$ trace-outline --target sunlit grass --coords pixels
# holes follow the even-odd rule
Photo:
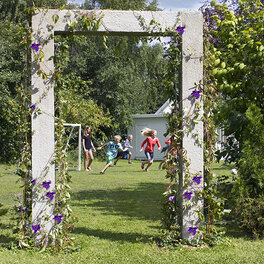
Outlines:
[[[129,165],[126,160],[119,160],[117,167],[110,167],[103,176],[99,173],[105,163],[96,161],[92,164],[93,172],[75,171],[70,172],[72,176],[72,191],[71,208],[79,220],[75,225],[75,229],[72,234],[75,238],[76,251],[71,253],[53,253],[49,252],[39,253],[34,251],[18,250],[8,248],[14,237],[11,231],[12,225],[9,214],[0,218],[1,227],[0,242],[0,263],[91,263],[203,263],[207,264],[214,263],[263,263],[264,247],[264,240],[251,240],[246,236],[235,226],[228,230],[227,235],[231,242],[231,246],[216,246],[212,248],[203,248],[193,249],[183,248],[172,250],[157,247],[152,238],[158,236],[160,231],[160,221],[162,217],[162,196],[167,182],[164,171],[158,169],[158,163],[154,163],[148,174],[140,169],[140,161],[135,161],[133,165]],[[1,191],[0,202],[6,207],[12,207],[15,203],[16,194],[20,191],[17,181],[18,177],[14,174],[15,166],[0,165],[0,176]],[[214,164],[215,172],[218,176],[230,173],[231,167],[220,164]]]
[[[218,164],[217,162],[212,164],[212,168],[215,175],[218,176],[223,176],[223,175],[227,176],[231,176],[231,169],[235,168],[235,164],[233,163],[229,164],[231,163],[225,163],[224,161],[220,161]]]

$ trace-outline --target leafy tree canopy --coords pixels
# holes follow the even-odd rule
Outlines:
[[[232,1],[232,5],[228,6],[223,0],[222,3],[211,2],[211,7],[204,8],[205,17],[209,26],[209,33],[213,44],[211,60],[212,60],[212,74],[215,78],[217,89],[219,93],[219,102],[216,109],[216,120],[218,125],[224,127],[226,136],[232,135],[240,142],[241,148],[243,143],[248,136],[247,131],[248,118],[246,116],[246,112],[251,105],[254,104],[261,109],[263,115],[263,92],[264,82],[263,78],[264,54],[264,29],[263,25],[264,11],[262,3],[258,0],[250,1],[241,0],[239,1]]]
[[[158,7],[158,1],[154,0],[148,4],[146,0],[137,0],[133,1],[127,0],[85,0],[85,1],[81,8],[86,9],[106,9],[127,10],[150,10],[155,11],[160,10]]]
[[[263,144],[264,104],[263,98],[264,88],[263,70],[264,68],[264,15],[263,0],[254,0],[250,1],[244,0],[237,0],[229,2],[221,1],[218,3],[214,1],[204,9],[205,18],[209,28],[208,35],[212,44],[210,52],[211,66],[210,75],[215,77],[216,91],[219,95],[219,101],[216,103],[215,114],[217,124],[225,129],[225,135],[234,137],[239,144],[239,148],[236,156],[230,159],[237,161],[238,171],[238,178],[233,189],[233,196],[235,199],[234,211],[242,227],[255,237],[263,237],[264,233],[263,208],[263,194],[264,180],[263,155],[264,151]]]

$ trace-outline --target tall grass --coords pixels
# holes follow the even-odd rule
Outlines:
[[[53,253],[48,251],[41,253],[34,250],[19,250],[14,248],[10,249],[10,245],[14,240],[12,229],[13,224],[8,213],[0,218],[0,263],[35,263],[155,263],[245,263],[263,263],[264,249],[264,240],[252,240],[244,235],[237,226],[232,226],[232,229],[228,229],[227,235],[231,242],[231,246],[216,246],[212,248],[207,247],[194,249],[182,248],[172,250],[158,247],[152,239],[160,234],[161,207],[163,198],[161,194],[165,191],[167,182],[164,171],[158,169],[158,163],[154,163],[148,174],[140,169],[140,162],[136,161],[130,166],[126,160],[120,160],[116,167],[110,167],[104,175],[99,174],[105,163],[96,161],[92,164],[93,172],[76,171],[70,172],[72,176],[72,195],[71,204],[74,214],[80,219],[75,225],[76,227],[72,234],[75,238],[76,251],[70,252]],[[14,175],[14,167],[0,164],[0,181],[1,187],[0,203],[9,208],[15,204],[14,198],[19,191],[18,177]],[[223,168],[223,172],[229,173],[230,169]]]

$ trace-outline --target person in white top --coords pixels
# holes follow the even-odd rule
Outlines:
[[[128,162],[129,164],[133,164],[132,160],[131,162],[132,154],[130,150],[131,149],[133,149],[132,143],[133,137],[134,136],[130,134],[126,140],[124,140],[123,146],[123,150],[125,151],[121,152],[118,153],[116,161],[114,162],[114,166],[116,166],[116,164],[120,158],[124,157],[124,155],[128,155]]]

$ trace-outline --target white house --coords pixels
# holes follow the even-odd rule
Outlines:
[[[157,130],[157,136],[159,139],[162,148],[166,146],[165,142],[168,138],[164,137],[164,133],[168,130],[167,129],[168,124],[166,114],[170,113],[172,109],[172,103],[168,99],[160,108],[155,114],[144,114],[132,115],[134,121],[134,125],[128,129],[128,134],[133,134],[133,140],[132,159],[143,160],[145,157],[144,151],[139,152],[142,143],[145,137],[141,135],[141,130],[146,127]],[[216,144],[216,148],[220,150],[222,149],[222,143],[226,141],[226,137],[224,133],[223,129],[216,128],[216,132],[218,136],[218,139]],[[155,146],[154,153],[154,160],[162,160],[164,156],[165,152],[158,151],[157,146]]]
[[[172,108],[172,104],[168,99],[160,108],[156,113],[152,114],[144,114],[132,115],[134,121],[134,125],[128,129],[128,134],[133,134],[133,140],[132,159],[136,159],[140,160],[145,159],[145,155],[144,151],[140,152],[141,145],[143,141],[146,137],[142,136],[141,132],[143,128],[149,128],[157,130],[157,136],[159,139],[162,148],[166,146],[165,142],[168,138],[164,137],[164,133],[166,133],[168,124],[166,114],[170,113]],[[154,151],[154,160],[162,160],[165,154],[164,152],[159,151],[156,144]],[[145,148],[146,144],[144,147]]]

